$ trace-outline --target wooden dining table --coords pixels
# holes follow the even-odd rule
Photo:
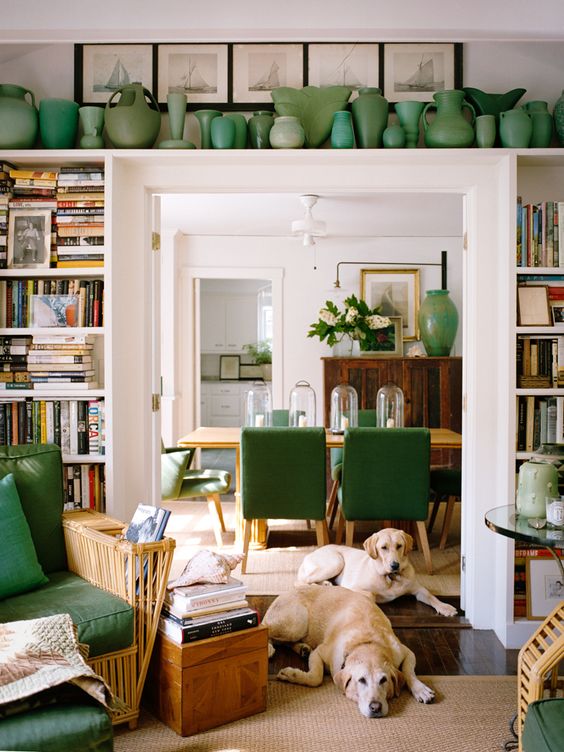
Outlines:
[[[242,545],[243,537],[243,520],[240,499],[240,483],[241,479],[240,466],[240,427],[213,427],[201,426],[180,438],[176,445],[180,447],[188,447],[214,449],[235,449],[235,524],[236,542]],[[431,449],[460,449],[462,445],[462,434],[443,428],[430,428]],[[265,519],[253,521],[250,547],[254,549],[262,549],[266,548],[267,526]],[[326,445],[328,449],[342,447],[344,443],[344,434],[335,434],[326,428]]]

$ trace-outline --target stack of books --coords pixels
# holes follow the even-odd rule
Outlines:
[[[247,587],[244,583],[231,576],[227,583],[213,584],[201,584],[175,588],[167,593],[159,622],[159,630],[173,641],[180,644],[188,643],[257,626],[259,622],[258,612],[250,607],[245,598]]]
[[[104,173],[100,167],[86,167],[64,167],[60,169],[57,188],[57,260],[56,264],[58,268],[81,267],[98,267],[104,265]]]
[[[30,380],[35,389],[54,389],[62,387],[66,390],[71,389],[97,388],[95,363],[93,353],[93,337],[89,335],[70,335],[63,337],[55,335],[33,335],[27,356],[27,366]],[[85,425],[87,418],[85,413],[84,417]]]
[[[0,389],[21,389],[32,388],[29,373],[27,367],[27,355],[31,340],[29,336],[0,336]]]

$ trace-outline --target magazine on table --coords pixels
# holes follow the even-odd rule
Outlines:
[[[125,532],[124,538],[129,541],[140,544],[162,540],[167,523],[170,516],[170,511],[161,507],[157,507],[140,503],[137,508]],[[147,578],[148,567],[148,563],[145,559],[144,566],[144,578]],[[139,576],[139,562],[136,563],[136,577],[138,582]],[[139,590],[139,585],[137,585],[137,593]],[[126,572],[126,582],[127,580],[127,570]]]

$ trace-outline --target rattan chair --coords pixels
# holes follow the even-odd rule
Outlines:
[[[519,752],[531,752],[523,747],[523,732],[528,710],[531,703],[538,701],[548,696],[554,697],[559,690],[561,698],[564,690],[564,678],[559,677],[559,665],[564,659],[564,599],[548,616],[520,650],[518,660],[518,715],[517,732],[519,740]],[[561,712],[564,716],[564,699],[562,705]]]

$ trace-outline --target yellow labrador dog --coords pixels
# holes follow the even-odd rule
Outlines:
[[[355,592],[346,588],[317,585],[303,585],[277,597],[268,609],[263,620],[269,631],[269,656],[274,653],[273,643],[288,643],[301,656],[309,655],[307,671],[290,667],[282,669],[277,676],[281,680],[313,687],[321,685],[325,667],[329,670],[334,682],[347,697],[357,703],[360,711],[367,718],[385,717],[388,713],[388,700],[398,695],[405,681],[416,701],[430,704],[435,698],[434,691],[418,679],[415,673],[415,655],[395,635],[388,619],[367,593]]]
[[[320,547],[304,557],[297,574],[297,584],[335,584],[355,590],[367,591],[374,594],[376,603],[385,603],[403,595],[412,594],[420,601],[432,607],[442,616],[455,616],[458,610],[453,606],[441,601],[417,581],[415,571],[408,558],[408,554],[413,548],[413,538],[406,532],[392,528],[385,528],[372,535],[363,542],[364,550],[347,546],[331,544]]]

